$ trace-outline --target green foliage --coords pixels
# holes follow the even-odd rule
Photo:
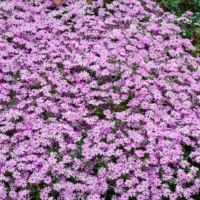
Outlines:
[[[183,31],[183,37],[187,38],[191,40],[196,49],[192,54],[194,56],[199,56],[200,54],[200,0],[153,0],[156,2],[166,11],[170,12],[179,17],[187,11],[190,11],[194,13],[194,19],[192,23],[190,24],[184,25],[181,27]]]
[[[97,160],[95,166],[94,165],[94,170],[95,174],[97,174],[99,169],[102,167],[106,168],[108,163],[108,161],[105,161]]]
[[[32,88],[33,89],[40,89],[41,87],[41,83],[39,82],[34,82]]]
[[[55,94],[57,92],[55,87],[52,87],[50,91],[51,94]]]
[[[101,119],[104,119],[105,117],[103,113],[104,110],[101,108],[98,109],[93,113]]]
[[[171,12],[176,15],[179,16],[180,16],[185,13],[185,12],[189,10],[190,11],[194,12],[198,19],[196,20],[200,20],[199,11],[200,13],[200,1],[198,0],[154,0],[157,2],[167,11]]]
[[[16,104],[18,100],[17,100],[16,96],[16,92],[15,91],[11,89],[9,93],[10,99],[10,103],[9,101],[8,107],[11,107]]]
[[[12,72],[13,71],[9,72],[9,76],[10,75],[15,79],[21,78],[20,77],[20,70],[16,70],[18,71]]]
[[[12,117],[10,121],[15,124],[19,123],[23,121],[23,118],[24,117],[20,116],[17,118]]]
[[[40,200],[40,186],[38,185],[32,185],[31,188],[30,200]]]

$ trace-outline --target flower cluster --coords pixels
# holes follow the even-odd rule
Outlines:
[[[0,199],[5,200],[48,199],[73,200],[81,199],[88,200],[103,200],[107,199],[118,200],[157,200],[166,199],[175,200],[179,197],[192,200],[200,191],[200,58],[194,58],[189,54],[194,48],[189,40],[181,38],[179,34],[181,30],[175,23],[176,17],[168,13],[164,13],[155,3],[149,0],[116,0],[110,4],[104,4],[102,0],[98,0],[90,4],[84,1],[67,0],[56,6],[52,0],[7,0],[0,3],[0,135]]]

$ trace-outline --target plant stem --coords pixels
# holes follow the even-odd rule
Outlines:
[[[37,193],[36,200],[40,200],[40,188],[38,184],[37,186]]]

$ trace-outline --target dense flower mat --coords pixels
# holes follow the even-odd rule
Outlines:
[[[0,5],[0,200],[24,200],[28,199],[45,200],[55,199],[66,200],[110,200],[153,200],[198,199],[200,190],[200,58],[194,58],[189,53],[194,49],[189,40],[179,37],[180,29],[176,24],[176,17],[168,13],[164,13],[157,5],[149,0],[116,0],[111,4],[106,5],[100,0],[89,4],[81,0],[75,0],[64,1],[57,7],[52,0],[1,0]]]

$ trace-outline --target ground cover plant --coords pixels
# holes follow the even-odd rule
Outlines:
[[[149,0],[116,0],[109,4],[105,4],[102,0],[94,1],[89,4],[85,1],[63,0],[58,6],[51,0],[8,0],[0,2],[0,140],[0,200],[56,200],[179,200],[200,200],[200,57],[193,57],[190,53],[195,49],[189,40],[181,37],[181,28],[177,25],[184,17],[180,19],[169,13],[165,13],[156,3]]]
[[[159,3],[159,4],[164,10],[172,13],[179,17],[189,11],[192,12],[192,17],[187,18],[187,23],[185,23],[181,25],[182,31],[182,36],[190,39],[195,47],[195,51],[194,51],[191,53],[195,56],[199,56],[200,52],[200,1],[198,0],[155,0],[155,2]]]

